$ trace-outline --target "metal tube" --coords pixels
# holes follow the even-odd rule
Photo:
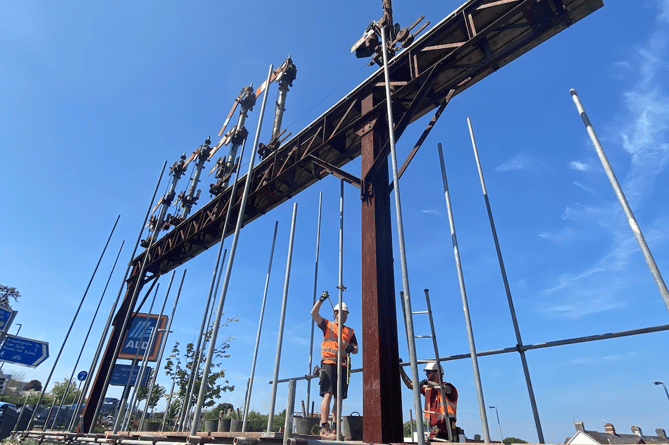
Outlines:
[[[390,79],[388,67],[388,59],[386,41],[386,28],[384,25],[381,30],[383,61],[383,65],[385,80],[386,103],[392,166],[393,182],[397,228],[398,234],[398,243],[400,255],[404,296],[405,316],[408,332],[410,336],[409,345],[409,350],[412,357],[412,381],[415,382],[414,386],[414,401],[416,412],[420,412],[420,394],[417,382],[419,381],[417,368],[415,365],[415,351],[413,323],[411,313],[411,304],[404,236],[398,171],[394,129],[394,121],[392,107],[392,98],[390,90]],[[418,425],[418,445],[424,445],[424,438],[422,427]]]
[[[263,116],[267,99],[267,89],[263,97],[260,116],[257,130],[255,136],[243,193],[238,214],[238,218],[230,250],[230,257],[227,264],[226,271],[214,325],[207,359],[203,373],[202,381],[195,412],[195,418],[198,418],[201,411],[201,406],[203,402],[205,389],[211,363],[214,352],[221,318],[235,254],[247,199],[253,170],[254,162],[257,152],[258,139],[261,131]],[[267,78],[267,85],[269,85],[269,81],[273,67],[271,64]],[[191,428],[191,435],[195,435],[197,430],[195,423]]]
[[[247,418],[250,406],[250,402],[255,373],[255,369],[257,361],[257,357],[259,349],[259,345],[264,315],[272,265],[278,226],[278,221],[275,222],[273,237],[270,251],[270,255],[263,296],[259,320],[255,346],[251,370],[249,380],[249,388],[245,400],[243,417],[242,432],[246,432],[247,422]]]
[[[108,286],[116,266],[119,257],[125,241],[123,241],[120,248],[102,293],[88,329],[87,333],[84,340],[78,357],[69,380],[72,380],[76,369],[86,344],[100,308]],[[84,386],[84,391],[81,391],[76,404],[77,408],[73,414],[71,421],[66,431],[72,431],[78,417],[78,413],[81,409],[80,407],[83,401],[85,392],[88,386],[92,372],[91,370],[87,375]],[[99,348],[94,357],[94,361],[98,360]],[[66,389],[65,394],[66,395],[68,391]],[[105,337],[104,335],[101,340]]]
[[[80,310],[86,297],[99,266],[102,260],[115,229],[120,218],[120,215],[118,215],[107,240],[89,281],[68,329],[60,349],[56,357],[48,377],[44,384],[38,400],[36,406],[40,404],[44,394],[57,365],[64,348],[68,340],[74,324],[78,316]],[[33,421],[36,410],[35,410],[29,421],[29,423]],[[44,427],[46,429],[46,421]]]
[[[659,290],[666,307],[669,311],[669,292],[638,224],[627,201],[623,191],[608,160],[591,123],[575,90],[571,88],[570,93],[589,135],[616,195],[626,216],[633,233],[640,247],[647,264]]]
[[[294,203],[293,208],[290,233],[285,276],[279,327],[273,379],[272,393],[269,410],[267,432],[271,432],[273,420],[275,404],[276,400],[277,384],[281,355],[285,319],[287,304],[288,290],[292,260],[295,230],[296,225],[297,203]]]
[[[319,260],[320,238],[321,224],[322,202],[323,193],[321,191],[319,195],[319,206],[317,222],[316,251],[315,257],[314,278],[314,283],[312,303],[312,307],[315,305],[317,297],[317,290],[318,272]],[[313,354],[314,332],[314,323],[310,323],[310,342],[309,351],[308,370],[307,375],[311,375],[313,371]],[[306,402],[306,406],[309,407],[311,387],[311,381],[310,378],[307,382]]]
[[[516,337],[517,345],[522,346],[523,344],[508,280],[495,225],[488,194],[484,178],[471,120],[467,118],[468,125],[481,185],[488,215],[501,273]],[[536,428],[538,436],[539,443],[545,443],[543,433],[528,366],[524,351],[519,349],[520,356],[527,387]]]
[[[289,383],[287,402],[285,421],[282,444],[287,445],[288,441],[292,434],[295,403],[296,382],[293,378]]]
[[[425,440],[422,418],[418,413],[422,413],[421,402],[421,394],[419,385],[413,382],[419,382],[419,374],[417,366],[418,363],[416,355],[415,342],[415,337],[412,314],[411,301],[406,299],[403,291],[400,291],[400,295],[402,306],[410,360],[409,361],[412,375],[412,389],[414,405],[414,409],[417,414],[417,418],[420,417],[422,421],[416,422],[417,444],[424,444]]]
[[[138,237],[129,261],[118,295],[120,296],[125,286],[127,277],[132,266],[132,260],[135,256],[136,250],[140,243],[142,233],[147,220],[150,214],[164,171],[167,161],[164,161],[163,165],[150,202],[139,232]],[[123,334],[125,331],[129,317],[136,302],[136,298],[140,287],[138,280],[133,291],[130,303],[121,328],[121,335],[115,347],[112,362],[113,364],[117,359],[122,343]],[[113,370],[113,365],[106,370],[105,379],[101,393],[102,394],[106,393]],[[149,251],[153,244],[150,243],[141,265],[139,276],[143,276],[145,266],[148,256]],[[102,396],[98,401],[93,419],[97,418],[104,398]],[[91,422],[89,429],[89,433],[93,432],[95,422]]]
[[[158,317],[155,328],[153,331],[147,347],[147,349],[141,371],[140,370],[139,382],[142,381],[147,367],[150,354],[149,348],[151,348],[156,340],[158,335],[160,323],[169,295],[174,277],[176,273],[176,270],[174,270],[170,279],[168,286]],[[160,358],[158,357],[153,374],[151,382],[149,385],[147,395],[145,406],[137,430],[142,431],[152,392],[155,380],[156,380],[158,369],[160,365],[160,359],[162,357],[162,351],[161,347],[163,342],[159,346],[159,352]],[[137,392],[137,398],[140,385],[136,384]]]
[[[133,370],[139,358],[139,353],[149,325],[149,317],[147,317],[142,326],[142,333],[140,339],[140,344],[137,349],[137,351],[133,360],[128,379],[125,385],[129,392],[131,386],[134,386],[133,393],[128,404],[129,410],[126,411],[122,428],[127,431],[129,431],[128,426],[134,410],[135,395],[138,387],[141,383],[141,372],[139,371],[134,385],[131,385]],[[150,316],[160,285],[158,282],[149,308],[148,315]],[[148,345],[142,356],[142,359],[148,355]],[[116,423],[117,424],[120,416],[117,416]],[[125,404],[125,399],[121,402]]]
[[[337,383],[336,406],[336,416],[333,416],[333,421],[336,417],[336,440],[342,441],[342,433],[341,429],[342,423],[342,416],[341,416],[343,404],[342,397],[343,393],[342,388],[342,341],[343,323],[341,323],[341,318],[343,298],[343,292],[345,288],[343,282],[343,239],[344,217],[344,181],[340,180],[340,215],[338,269],[338,291],[339,309],[338,313],[339,320],[335,320],[338,326],[337,353]]]
[[[464,281],[463,273],[460,260],[459,251],[455,229],[449,191],[442,148],[441,143],[438,143],[438,150],[443,181],[446,204],[449,218],[449,222],[459,284],[468,336],[474,376],[478,399],[483,432],[484,442],[489,443],[490,440],[487,417],[481,384],[475,345]]]

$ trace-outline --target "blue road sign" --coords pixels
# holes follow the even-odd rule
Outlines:
[[[35,368],[49,357],[48,347],[48,343],[36,340],[11,335],[7,335],[4,342],[0,348],[0,361],[10,362],[16,364]]]
[[[0,331],[6,331],[9,327],[13,318],[13,316],[15,313],[13,310],[2,307],[0,307]]]
[[[80,371],[77,376],[78,380],[83,381],[85,381],[88,375],[86,371]]]
[[[167,322],[167,316],[163,315],[159,322],[157,315],[137,314],[133,319],[125,333],[122,346],[119,352],[118,358],[128,359],[141,358],[145,355],[148,348],[149,352],[149,361],[157,361],[157,356],[158,348],[161,342],[163,331],[159,331],[154,340],[154,342],[149,348],[149,341],[153,332],[157,324],[159,329],[164,329]]]
[[[131,365],[115,364],[114,367],[112,376],[111,376],[109,384],[119,386],[125,386],[128,382],[130,371]],[[132,376],[130,382],[130,386],[134,386],[137,379],[138,374],[141,366],[137,365],[132,369]],[[150,372],[152,371],[152,367],[147,367],[143,376],[142,382],[141,386],[146,386]]]

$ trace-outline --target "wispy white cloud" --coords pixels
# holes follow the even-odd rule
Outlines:
[[[433,215],[437,216],[441,215],[441,211],[438,209],[425,209],[421,212],[429,215]]]
[[[592,166],[588,164],[580,161],[573,161],[568,164],[570,169],[586,172],[592,170]]]
[[[627,360],[636,354],[634,351],[624,354],[617,354],[600,357],[581,357],[573,358],[569,360],[569,364],[573,364],[577,365],[584,364],[594,364],[615,362],[623,360]]]
[[[577,181],[574,181],[573,184],[578,187],[587,192],[593,195],[597,195],[597,192],[590,188],[584,185]]]
[[[521,154],[517,154],[504,162],[495,169],[496,172],[501,171],[509,171],[522,170],[531,172],[535,173],[540,171],[545,168],[545,164],[538,160],[538,159]]]

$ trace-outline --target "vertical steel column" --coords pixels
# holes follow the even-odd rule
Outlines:
[[[488,425],[487,417],[481,384],[475,345],[464,281],[464,278],[460,261],[459,250],[455,229],[444,161],[441,143],[439,143],[438,147],[445,197],[449,220],[450,229],[457,272],[465,319],[469,343],[476,389],[478,398],[479,408],[482,425],[484,443],[490,443],[490,439]]]
[[[248,412],[249,412],[251,395],[254,379],[256,365],[264,315],[272,265],[278,226],[278,221],[276,221],[274,229],[273,238],[271,246],[270,255],[263,296],[259,320],[253,359],[252,364],[247,391],[244,404],[242,432],[246,432]]]
[[[340,215],[339,242],[338,287],[339,320],[335,320],[338,325],[337,354],[337,382],[336,405],[333,407],[336,411],[336,441],[342,441],[342,408],[343,404],[342,397],[343,393],[342,388],[342,341],[343,323],[340,322],[343,302],[343,292],[345,288],[343,284],[343,238],[344,216],[344,181],[340,180]],[[348,359],[350,361],[350,353]]]
[[[290,438],[291,438],[293,426],[294,408],[295,403],[296,381],[297,380],[291,379],[289,383],[285,421],[284,426],[284,430],[282,444],[287,445]]]
[[[272,382],[272,392],[269,410],[267,432],[271,432],[276,398],[278,376],[280,363],[285,319],[287,304],[288,290],[292,259],[296,221],[297,207],[297,203],[294,203],[291,224],[289,246],[288,251],[285,277],[279,328],[276,354],[274,372]]]
[[[268,94],[267,89],[263,98],[258,125],[254,139],[253,145],[240,206],[235,230],[230,250],[230,256],[227,264],[226,271],[218,307],[210,341],[210,345],[203,373],[202,382],[195,409],[194,419],[198,419],[200,414],[212,359],[216,346],[217,337],[226,297],[231,273],[242,223],[249,191],[258,144]],[[191,435],[196,435],[197,429],[195,421],[191,427]],[[273,67],[270,64],[267,80],[268,86]]]
[[[589,135],[616,195],[628,220],[628,222],[637,241],[666,306],[669,311],[669,292],[639,226],[627,201],[623,191],[619,184],[615,175],[590,121],[585,111],[575,90],[571,88],[570,93]]]
[[[118,295],[122,293],[124,284],[126,287],[126,292],[114,322],[115,326],[110,335],[105,352],[102,357],[83,415],[82,429],[86,432],[92,432],[94,425],[93,419],[97,418],[103,399],[103,395],[107,389],[112,370],[121,346],[121,338],[126,328],[127,317],[133,309],[136,302],[136,296],[142,285],[145,261],[148,256],[150,246],[145,252],[144,259],[141,266],[137,263],[133,267],[132,260],[139,245],[144,227],[148,218],[159,186],[162,178],[167,161],[164,162],[144,219],[142,224],[127,268]],[[126,284],[126,278],[132,267],[133,272]],[[120,322],[120,329],[115,325]]]
[[[320,236],[321,226],[322,202],[323,194],[321,190],[319,197],[319,203],[316,244],[314,279],[314,285],[312,303],[311,307],[315,306],[317,295],[318,270],[319,260]],[[312,375],[314,331],[315,323],[310,323],[311,327],[310,336],[309,359],[308,364],[308,371],[307,375]],[[306,409],[309,409],[310,396],[312,379],[308,379],[307,382],[306,405]]]
[[[472,143],[485,202],[499,263],[512,320],[517,341],[518,351],[520,356],[525,378],[538,436],[539,443],[545,443],[539,415],[531,380],[528,366],[521,336],[505,268],[493,217],[490,203],[480,161],[478,150],[473,131],[471,120],[467,118]]]
[[[363,441],[370,443],[394,443],[403,442],[402,407],[400,385],[397,321],[395,298],[390,207],[388,163],[385,159],[375,176],[367,179],[363,184],[361,200],[361,236],[362,310],[365,315],[365,321],[362,326],[363,362],[363,407],[365,418],[363,425]],[[361,133],[361,177],[365,179],[387,138],[387,128],[376,124],[378,116],[369,115],[369,124]],[[362,100],[361,111],[363,116],[371,112],[376,104],[374,96],[370,95]]]

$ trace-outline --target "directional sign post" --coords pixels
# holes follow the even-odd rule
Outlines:
[[[35,368],[43,362],[49,357],[48,343],[37,340],[20,337],[11,335],[7,335],[5,340],[0,349],[0,360],[24,366]]]
[[[10,326],[16,314],[16,312],[8,308],[0,307],[0,331],[6,332]]]
[[[77,376],[78,380],[83,381],[85,381],[87,377],[88,373],[85,371],[80,371]]]

